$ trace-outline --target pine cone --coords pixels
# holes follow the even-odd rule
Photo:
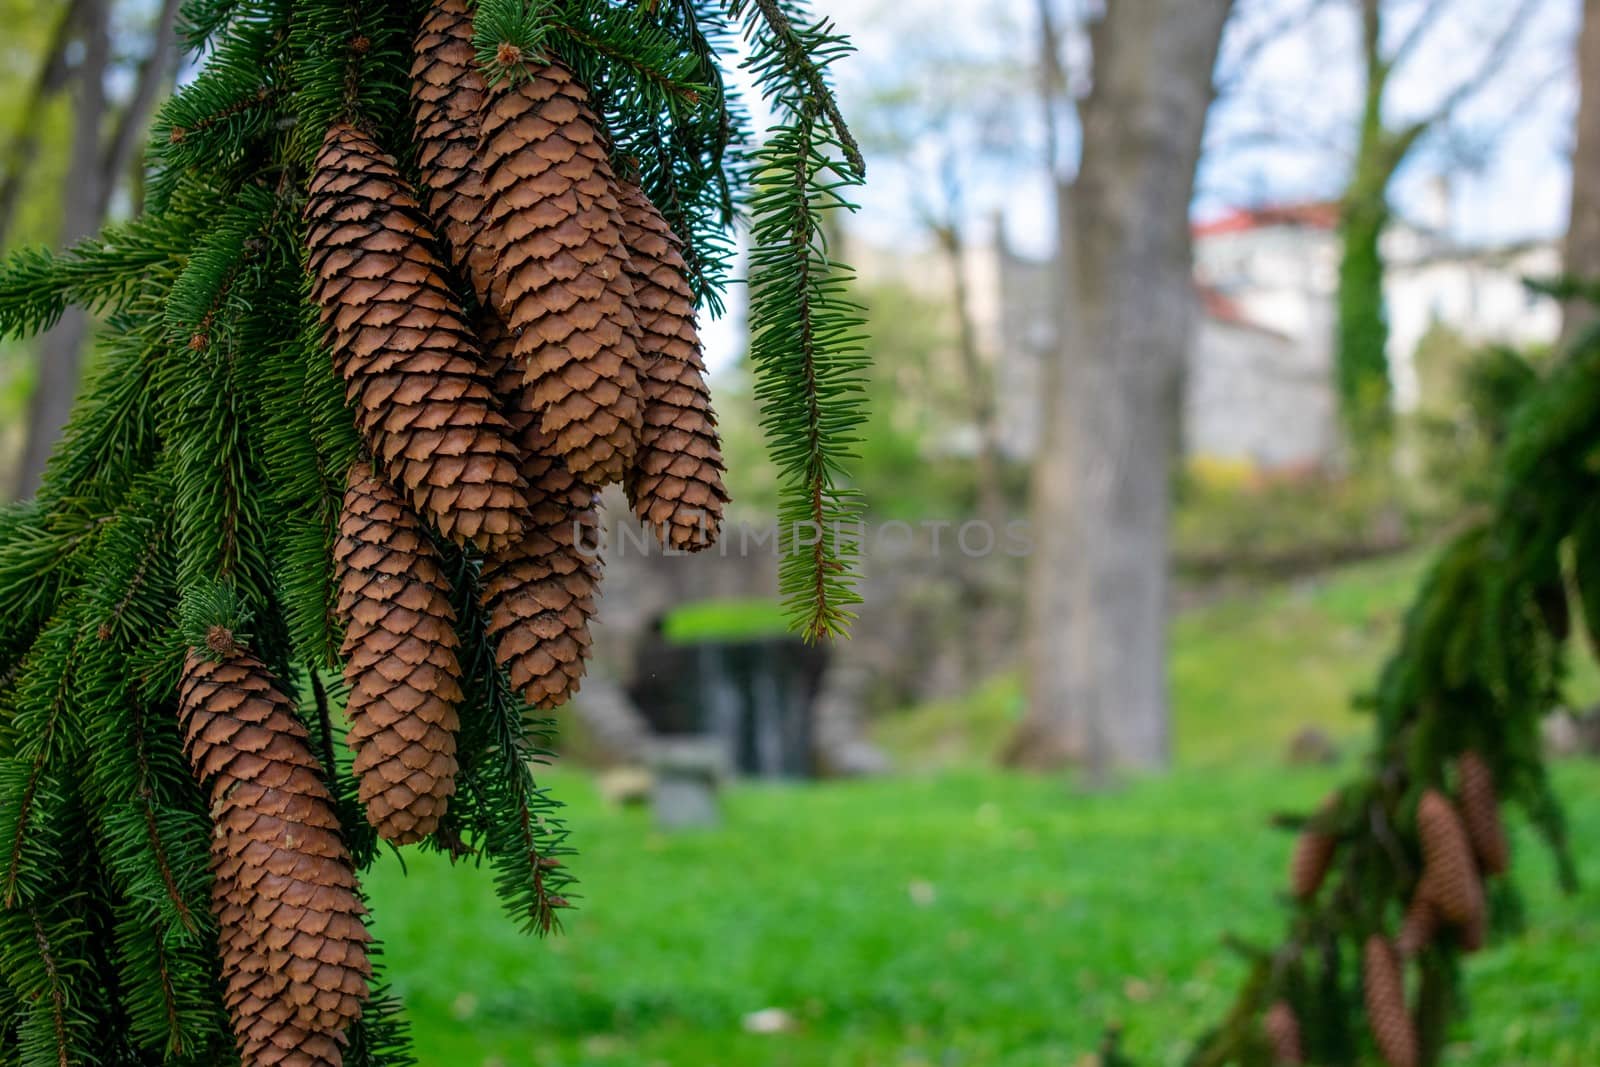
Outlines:
[[[1462,753],[1458,763],[1459,779],[1459,799],[1462,818],[1470,843],[1483,871],[1490,876],[1503,875],[1509,869],[1510,848],[1500,814],[1498,797],[1492,769],[1476,751]]]
[[[1363,956],[1363,980],[1365,1005],[1371,1030],[1378,1049],[1388,1067],[1418,1067],[1418,1045],[1415,1027],[1406,1005],[1403,976],[1399,959],[1389,941],[1380,935],[1372,935],[1365,942]]]
[[[355,753],[354,767],[367,817],[382,838],[396,844],[415,843],[434,831],[455,790],[457,706],[462,697],[453,611],[440,557],[421,525],[390,486],[360,462],[350,469],[335,553],[340,585],[339,614],[345,622],[345,678],[351,689],[347,709],[352,724],[348,739]]]
[[[1454,808],[1442,794],[1435,790],[1428,790],[1421,798],[1417,815],[1420,840],[1424,858],[1423,891],[1443,920],[1465,928],[1481,921],[1485,910],[1484,892],[1464,829]]]
[[[1273,1051],[1274,1063],[1280,1067],[1296,1067],[1304,1063],[1303,1048],[1299,1022],[1290,1004],[1282,1000],[1273,1003],[1264,1016],[1264,1029]]]
[[[482,112],[482,160],[489,215],[481,236],[498,260],[489,302],[516,338],[515,350],[546,431],[573,474],[594,486],[621,480],[634,455],[643,417],[630,281],[621,269],[625,254],[607,147],[584,89],[564,66],[529,64],[528,79],[491,88]]]
[[[213,906],[218,918],[226,1003],[246,1064],[337,1065],[345,1028],[360,1015],[371,974],[355,874],[340,836],[332,799],[320,777],[305,730],[258,660],[233,646],[231,635],[219,628],[208,643],[222,658],[219,663],[191,649],[180,686],[180,716],[195,777],[209,789],[213,824]]]
[[[1338,840],[1328,833],[1312,829],[1305,829],[1298,835],[1291,857],[1289,876],[1291,892],[1298,900],[1307,901],[1316,895],[1329,871]]]
[[[513,686],[531,706],[548,709],[562,706],[579,688],[591,646],[590,625],[601,575],[597,551],[598,528],[594,490],[576,479],[559,457],[552,455],[550,437],[543,431],[512,356],[513,341],[491,316],[482,327],[499,392],[508,402],[507,414],[523,456],[522,474],[530,485],[531,503],[527,528],[522,541],[490,555],[485,561],[482,600],[489,613],[488,631],[496,646],[498,663],[507,669]]]
[[[481,301],[487,301],[494,276],[495,252],[479,240],[488,215],[478,152],[481,130],[479,113],[488,90],[474,57],[472,13],[465,0],[434,0],[414,45],[415,56],[411,73],[418,161],[424,183],[429,189],[428,208],[449,248],[453,264],[468,278]]]
[[[1409,958],[1417,956],[1432,942],[1438,926],[1438,913],[1424,891],[1418,890],[1407,907],[1397,940],[1397,947],[1403,956]]]
[[[715,544],[728,495],[722,481],[723,461],[695,323],[695,303],[679,241],[655,206],[635,184],[620,185],[624,235],[639,327],[645,409],[639,448],[625,486],[635,515],[669,548],[698,552]]]
[[[230,901],[248,899],[232,881],[218,878],[213,886],[213,908],[219,919],[219,942],[224,963],[224,998],[233,1017],[244,1067],[338,1067],[342,1064],[344,1034],[310,1030],[295,1020],[293,1009],[280,997],[288,976],[269,971],[266,956],[252,949],[253,936],[248,929],[248,906]]]
[[[492,551],[520,537],[525,486],[516,471],[516,453],[486,385],[478,378],[480,354],[429,244],[433,240],[414,197],[406,190],[393,161],[367,135],[341,122],[329,130],[312,179],[307,214],[313,294],[331,328],[336,361],[361,426],[382,466],[404,486],[415,508],[453,540]]]

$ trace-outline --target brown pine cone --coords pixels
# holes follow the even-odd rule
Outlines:
[[[295,1020],[293,1010],[280,996],[288,976],[269,972],[265,956],[252,950],[247,924],[248,908],[230,900],[246,898],[231,883],[219,878],[213,886],[213,906],[219,918],[219,943],[224,961],[237,960],[236,966],[224,965],[224,998],[234,1016],[243,1067],[340,1067],[345,1037],[308,1029]]]
[[[1484,891],[1464,828],[1454,808],[1442,793],[1429,789],[1420,799],[1417,817],[1419,834],[1424,860],[1423,891],[1439,913],[1440,918],[1453,925],[1468,927],[1482,920],[1485,910]]]
[[[190,650],[180,686],[179,709],[188,755],[197,780],[209,789],[213,824],[213,906],[219,921],[225,1002],[246,1064],[337,1065],[346,1027],[360,1015],[371,973],[355,873],[340,836],[332,799],[319,775],[305,729],[258,659],[235,647],[230,633],[218,627],[207,642],[218,662],[199,649]]]
[[[636,516],[668,548],[698,552],[715,544],[728,495],[721,478],[724,466],[695,323],[695,303],[679,241],[657,209],[636,184],[620,185],[624,237],[639,326],[642,382],[645,404],[639,448],[626,481],[627,495]]]
[[[1315,896],[1330,869],[1337,842],[1335,836],[1313,829],[1306,829],[1301,832],[1296,840],[1290,863],[1289,879],[1292,894],[1299,900],[1306,901]]]
[[[1462,820],[1474,852],[1483,871],[1490,876],[1503,875],[1509,869],[1510,859],[1509,843],[1500,814],[1499,800],[1492,771],[1486,761],[1474,750],[1462,754],[1458,762],[1459,782],[1459,798]]]
[[[1363,975],[1364,997],[1369,1023],[1377,1048],[1388,1067],[1417,1067],[1419,1053],[1415,1027],[1406,1005],[1403,976],[1400,961],[1389,941],[1380,935],[1372,935],[1365,942],[1363,954]]]
[[[1290,1004],[1280,999],[1272,1004],[1264,1018],[1264,1030],[1273,1051],[1274,1063],[1280,1067],[1296,1067],[1304,1063],[1303,1049],[1299,1022]]]
[[[414,507],[452,540],[491,551],[520,537],[525,485],[517,474],[515,449],[481,374],[479,348],[451,293],[440,262],[430,248],[432,236],[416,202],[388,157],[371,138],[347,123],[331,126],[317,161],[306,212],[313,295],[331,332],[336,362],[361,427],[381,464],[406,490]]]
[[[487,88],[474,56],[472,12],[465,0],[434,0],[414,45],[414,59],[411,74],[419,168],[430,193],[427,206],[450,251],[453,264],[469,279],[480,300],[487,302],[494,274],[495,252],[479,240],[488,215],[478,151],[481,134],[480,113]]]
[[[398,495],[363,462],[350,469],[334,556],[340,585],[338,612],[346,627],[344,677],[351,690],[346,710],[352,722],[348,739],[355,753],[354,770],[368,818],[383,839],[400,845],[419,841],[434,831],[455,791],[457,708],[462,696],[450,587],[434,544]]]
[[[555,450],[575,476],[594,486],[621,480],[636,451],[643,415],[630,281],[621,269],[625,256],[608,150],[585,90],[563,65],[529,63],[527,78],[513,85],[510,79],[489,91],[482,113],[482,162],[489,213],[481,238],[496,256],[496,274],[489,301],[515,337],[515,352]]]
[[[530,508],[526,534],[520,542],[491,554],[484,562],[482,601],[489,612],[488,631],[497,648],[497,662],[507,670],[513,685],[529,705],[546,709],[559,707],[578,691],[591,647],[590,625],[601,576],[595,491],[571,475],[561,458],[554,456],[512,356],[512,341],[492,315],[481,326],[496,381],[523,456],[522,472],[530,487]]]
[[[1438,926],[1438,913],[1425,892],[1420,887],[1407,907],[1397,939],[1397,946],[1403,957],[1412,958],[1421,953],[1432,941]]]

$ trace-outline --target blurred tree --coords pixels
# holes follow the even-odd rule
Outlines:
[[[1571,214],[1565,250],[1565,271],[1569,277],[1591,284],[1600,282],[1600,0],[1583,0],[1583,24],[1578,43],[1578,68],[1580,91],[1574,151]],[[1596,319],[1596,305],[1589,299],[1572,299],[1565,303],[1563,337],[1569,341]]]
[[[1364,84],[1354,162],[1340,206],[1340,231],[1343,247],[1339,271],[1336,360],[1336,383],[1346,429],[1359,455],[1382,457],[1386,451],[1391,431],[1390,381],[1387,354],[1388,328],[1383,291],[1384,270],[1382,240],[1392,217],[1389,192],[1396,175],[1425,135],[1443,126],[1490,83],[1509,58],[1531,13],[1544,0],[1518,0],[1485,38],[1487,45],[1464,79],[1447,88],[1430,111],[1402,123],[1391,123],[1386,104],[1396,75],[1450,10],[1453,0],[1427,0],[1396,44],[1385,28],[1390,8],[1402,7],[1391,0],[1359,0]]]
[[[1062,232],[1065,332],[1046,370],[1044,436],[1033,474],[1029,713],[1006,753],[1013,764],[1047,768],[1082,758],[1096,775],[1114,767],[1161,767],[1169,757],[1169,712],[1166,679],[1167,536],[1178,388],[1193,317],[1189,208],[1213,85],[1213,71],[1232,0],[1153,0],[1111,4],[1089,25],[1094,83],[1077,108],[1082,131],[1082,162],[1065,200]]]
[[[1002,189],[1027,150],[1017,132],[1016,69],[967,50],[965,42],[949,45],[931,38],[906,44],[893,81],[876,87],[863,111],[872,118],[863,135],[868,147],[897,166],[911,213],[939,256],[952,344],[942,347],[955,357],[951,369],[965,424],[971,427],[971,451],[976,477],[978,517],[996,531],[1004,527],[1010,513],[991,354],[981,350],[970,285],[975,227],[987,221],[996,205],[980,202],[984,190]]]
[[[176,58],[174,27],[180,0],[163,0],[153,13],[144,3],[129,5],[147,26],[127,54],[120,54],[113,33],[116,11],[112,0],[71,0],[63,6],[17,128],[5,149],[5,170],[0,179],[0,243],[3,239],[29,185],[30,168],[37,155],[46,103],[57,93],[72,91],[72,126],[68,173],[71,179],[64,184],[55,245],[66,248],[94,232],[106,218],[119,185],[127,177],[154,104],[174,73]],[[26,434],[14,484],[15,496],[29,496],[36,490],[45,461],[67,420],[79,378],[89,319],[83,310],[71,307],[38,344],[38,373],[29,405]],[[125,65],[133,72],[130,91],[119,101],[107,95],[108,75]]]

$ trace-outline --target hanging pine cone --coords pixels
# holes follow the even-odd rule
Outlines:
[[[1399,959],[1389,941],[1380,935],[1371,935],[1365,943],[1363,954],[1363,983],[1364,999],[1370,1027],[1378,1050],[1388,1067],[1416,1067],[1418,1060],[1418,1045],[1415,1027],[1406,1005],[1403,976]]]
[[[635,453],[643,416],[630,281],[620,269],[625,257],[608,150],[584,89],[563,65],[552,63],[528,66],[528,77],[513,85],[509,79],[489,92],[482,114],[482,161],[489,216],[481,238],[497,257],[496,274],[489,301],[515,337],[515,351],[554,449],[574,475],[595,486],[621,480]]]
[[[211,656],[197,648],[189,653],[180,687],[179,706],[188,755],[198,781],[209,788],[213,824],[214,908],[218,918],[226,1002],[246,1066],[272,1064],[308,1067],[341,1063],[337,1047],[368,994],[367,934],[352,864],[342,842],[331,799],[309,749],[306,731],[259,661],[236,647],[229,632],[215,627],[207,639]]]
[[[287,983],[287,975],[270,971],[266,956],[252,946],[256,936],[250,930],[248,905],[234,902],[248,900],[251,894],[240,891],[233,881],[217,878],[213,888],[213,908],[219,922],[219,944],[224,965],[224,999],[234,1020],[243,1067],[337,1067],[341,1064],[345,1039],[341,1031],[332,1034],[310,1029],[296,1021],[293,1008],[280,996]]]
[[[543,431],[512,355],[513,342],[491,315],[482,328],[490,365],[497,372],[496,389],[508,402],[507,414],[523,456],[522,474],[530,485],[529,519],[523,540],[490,555],[485,561],[482,600],[489,613],[488,631],[497,649],[497,662],[508,671],[512,684],[530,706],[549,709],[563,705],[579,688],[591,646],[590,625],[601,575],[595,543],[598,537],[594,490],[576,479],[560,458],[551,454],[549,436]]]
[[[403,485],[415,507],[451,539],[491,551],[520,537],[525,486],[516,471],[515,450],[480,373],[477,343],[461,315],[430,245],[432,238],[417,203],[405,187],[392,160],[368,136],[346,123],[331,126],[317,161],[306,212],[313,293],[332,332],[335,357],[361,427],[385,469]]]
[[[1491,876],[1503,875],[1509,869],[1510,849],[1500,813],[1499,800],[1492,771],[1486,761],[1474,750],[1462,754],[1458,762],[1459,782],[1459,799],[1463,824],[1482,871]]]
[[[453,611],[441,560],[423,528],[391,487],[360,462],[350,470],[334,555],[340,587],[338,611],[345,624],[345,678],[350,688],[347,710],[351,723],[348,739],[355,753],[354,770],[368,818],[382,838],[396,844],[415,843],[433,832],[455,790],[457,706],[462,698]]]
[[[416,40],[411,74],[419,168],[429,192],[428,208],[449,248],[453,264],[468,278],[481,301],[488,301],[496,258],[493,249],[478,239],[488,217],[478,152],[481,130],[479,114],[487,88],[477,65],[472,41],[473,15],[465,0],[434,0]]]
[[[1297,900],[1306,901],[1314,897],[1324,881],[1329,870],[1338,840],[1332,835],[1318,830],[1307,828],[1298,835],[1291,857],[1289,876],[1291,891]]]
[[[1423,891],[1445,922],[1464,927],[1480,921],[1485,911],[1484,893],[1464,828],[1454,808],[1442,793],[1429,789],[1420,799],[1417,816],[1419,835],[1424,858]]]
[[[1413,958],[1422,952],[1432,941],[1437,929],[1438,921],[1437,911],[1426,894],[1419,889],[1407,907],[1397,939],[1397,947],[1404,957]]]
[[[1289,880],[1292,896],[1304,902],[1315,896],[1323,883],[1331,866],[1338,842],[1337,836],[1321,828],[1320,824],[1336,811],[1339,797],[1336,792],[1323,800],[1316,814],[1298,836],[1290,859]]]
[[[1304,1063],[1303,1049],[1299,1022],[1291,1005],[1280,999],[1271,1005],[1264,1017],[1264,1029],[1273,1052],[1274,1064],[1278,1067],[1297,1067]]]
[[[624,235],[639,327],[645,409],[639,447],[625,487],[635,515],[666,547],[696,552],[715,544],[728,495],[721,480],[724,467],[695,322],[695,303],[679,241],[657,208],[634,183],[620,185]]]

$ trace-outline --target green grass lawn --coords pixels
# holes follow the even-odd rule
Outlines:
[[[574,770],[548,776],[570,807],[582,897],[559,938],[527,939],[502,915],[486,873],[408,854],[409,878],[391,860],[368,877],[390,979],[407,1003],[423,1067],[752,1067],[1079,1066],[1108,1024],[1119,1024],[1141,1065],[1173,1065],[1229,1004],[1244,968],[1219,945],[1225,931],[1272,939],[1284,922],[1279,897],[1289,840],[1264,826],[1272,811],[1310,806],[1340,772],[1282,770],[1274,756],[1287,732],[1314,721],[1345,737],[1361,726],[1342,697],[1364,682],[1395,629],[1418,565],[1407,561],[1364,568],[1338,580],[1193,613],[1178,625],[1175,669],[1183,770],[1103,795],[1080,795],[1058,780],[1008,776],[970,765],[869,782],[732,789],[723,828],[665,837],[652,829],[647,811],[612,807]],[[1472,960],[1467,981],[1474,1012],[1450,1053],[1452,1067],[1596,1067],[1600,1048],[1600,767],[1571,765],[1558,770],[1587,887],[1573,899],[1554,892],[1548,858],[1521,833],[1517,876],[1528,895],[1531,931]],[[976,701],[967,740],[1002,736],[1011,715],[1000,684]],[[950,709],[931,709],[919,740],[935,751],[955,726]],[[779,1008],[789,1023],[780,1033],[749,1033],[748,1017]],[[917,733],[903,720],[890,737],[907,754]]]

